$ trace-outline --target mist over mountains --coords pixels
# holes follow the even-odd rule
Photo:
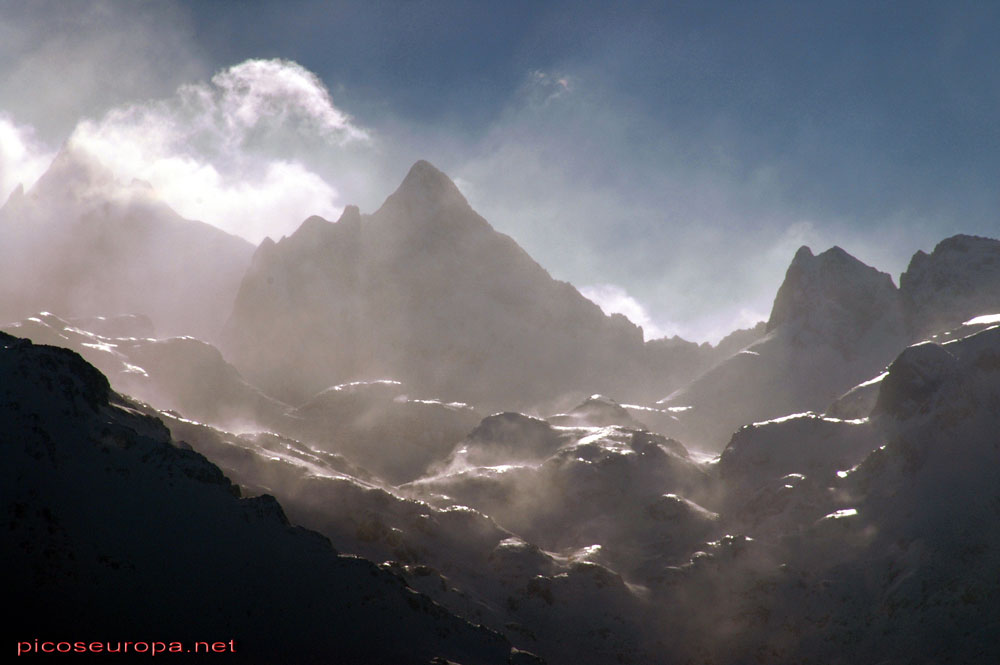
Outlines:
[[[550,402],[570,406],[592,393],[606,392],[637,400],[651,391],[666,392],[712,360],[710,351],[644,343],[641,330],[621,315],[607,316],[569,284],[554,280],[510,238],[497,232],[470,207],[453,182],[427,162],[417,162],[396,191],[370,217],[349,206],[335,224],[313,216],[288,238],[261,244],[242,283],[221,341],[224,352],[246,376],[274,394],[297,402],[330,385],[351,381],[393,378],[445,399],[469,401],[489,407],[526,409]]]
[[[172,335],[191,334],[212,341],[225,320],[220,308],[233,297],[254,248],[249,243],[207,224],[183,219],[159,199],[148,185],[138,181],[124,185],[88,153],[66,146],[30,191],[17,188],[0,211],[0,237],[5,257],[0,269],[0,318],[13,321],[47,309],[64,317],[140,313],[151,317],[162,334]]]
[[[767,321],[710,346],[673,339],[644,340],[643,330],[620,315],[607,316],[572,285],[555,280],[516,243],[477,214],[449,177],[425,161],[415,163],[397,190],[369,215],[350,205],[336,222],[309,216],[293,234],[257,246],[172,212],[146,184],[121,184],[85,155],[66,147],[31,191],[16,190],[0,211],[0,438],[4,446],[5,576],[23,611],[15,627],[30,639],[117,639],[121,629],[194,641],[205,631],[240,642],[243,662],[267,662],[293,642],[296,662],[503,663],[725,663],[990,662],[1000,657],[995,635],[1000,499],[993,474],[1000,457],[1000,241],[960,234],[914,256],[899,282],[838,248],[795,252]]]

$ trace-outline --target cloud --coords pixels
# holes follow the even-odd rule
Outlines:
[[[338,191],[304,161],[318,143],[331,149],[369,140],[369,133],[352,122],[348,115],[335,106],[327,89],[316,75],[290,60],[248,60],[217,73],[209,82],[182,85],[171,98],[120,106],[105,113],[99,120],[83,120],[70,136],[70,145],[93,156],[125,183],[135,178],[149,182],[163,199],[185,217],[199,219],[258,243],[266,235],[278,236],[290,233],[309,215],[338,216]]]
[[[544,106],[570,92],[575,88],[575,82],[572,77],[565,75],[552,73],[540,70],[535,70],[530,73],[527,82],[521,92],[532,103]]]
[[[0,112],[0,206],[5,202],[15,187],[20,184],[27,189],[39,178],[51,162],[53,157],[53,151],[37,140],[32,127],[18,124],[9,116]]]
[[[595,303],[608,315],[615,313],[621,314],[637,325],[641,326],[646,340],[661,338],[672,334],[673,330],[667,330],[673,326],[662,326],[653,320],[646,308],[623,288],[613,284],[604,283],[580,287],[581,294]]]
[[[335,107],[326,88],[318,76],[293,61],[272,59],[268,60],[249,60],[216,74],[211,81],[219,92],[221,111],[226,122],[238,127],[237,134],[266,123],[273,128],[287,125],[290,121],[303,122],[328,139],[338,142],[367,138],[366,131],[352,125],[347,115]],[[194,86],[195,96],[202,97],[205,89]]]
[[[632,322],[642,327],[645,341],[678,335],[685,339],[716,344],[724,337],[736,330],[751,328],[759,322],[768,320],[769,310],[752,306],[712,309],[707,314],[684,321],[665,321],[649,312],[649,308],[627,292],[623,287],[614,284],[602,283],[583,287],[579,289],[582,294],[599,306],[605,314],[619,313],[625,316]]]

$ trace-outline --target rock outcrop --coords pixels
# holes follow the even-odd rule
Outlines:
[[[919,340],[955,327],[977,316],[1000,312],[1000,240],[964,235],[956,235],[940,242],[929,255],[921,250],[913,256],[906,271],[900,275],[900,289],[913,337]]]

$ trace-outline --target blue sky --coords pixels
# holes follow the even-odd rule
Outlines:
[[[242,85],[267,68],[243,68],[224,80],[212,77],[248,61],[297,62],[299,80],[311,71],[333,110],[318,119],[301,95],[281,127],[256,123],[234,141],[217,117],[211,138],[184,136],[193,148],[144,147],[117,165],[123,176],[133,169],[179,198],[189,180],[168,180],[180,162],[227,191],[217,196],[207,189],[197,196],[207,204],[182,211],[239,232],[234,180],[244,176],[267,192],[269,218],[246,228],[248,237],[284,233],[310,205],[330,216],[349,202],[372,212],[418,158],[427,159],[454,177],[475,208],[498,229],[511,235],[551,273],[630,315],[653,332],[709,340],[765,315],[796,247],[808,243],[816,252],[836,244],[897,278],[911,254],[957,232],[1000,236],[1000,39],[1000,2],[695,2],[687,3],[449,2],[297,2],[51,3],[14,1],[0,5],[0,112],[29,156],[7,161],[0,186],[8,188],[72,135],[106,147],[148,135],[150,125],[176,127],[191,103],[178,87],[217,96],[234,77]],[[140,166],[146,157],[159,160],[156,170]]]

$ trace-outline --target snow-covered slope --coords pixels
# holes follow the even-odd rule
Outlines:
[[[603,395],[593,395],[586,400],[572,409],[565,413],[556,414],[547,418],[550,423],[563,426],[590,426],[601,427],[614,425],[644,429],[649,429],[644,424],[637,420],[629,410],[611,398]]]
[[[235,651],[226,658],[240,662],[426,663],[439,656],[458,663],[507,663],[512,649],[499,635],[466,623],[405,586],[401,579],[361,559],[337,556],[322,536],[289,525],[279,504],[268,495],[245,500],[215,465],[172,438],[160,421],[142,414],[111,391],[106,378],[71,351],[32,344],[0,333],[0,434],[4,460],[0,490],[5,535],[0,555],[5,595],[19,610],[6,621],[11,635],[28,640],[145,641],[179,642],[191,649],[196,641],[234,641]]]
[[[945,345],[921,344],[908,348],[894,361],[882,383],[873,418],[887,443],[846,476],[841,492],[856,513],[847,515],[841,534],[841,556],[818,560],[842,591],[839,598],[827,610],[838,630],[825,629],[823,637],[843,649],[846,658],[922,663],[954,662],[959,663],[996,662],[1000,657],[1000,643],[996,639],[1000,610],[993,600],[1000,591],[1000,547],[1000,487],[995,480],[1000,458],[1000,328],[993,327]]]
[[[881,445],[882,439],[867,420],[845,420],[804,413],[746,426],[736,432],[719,458],[718,471],[725,484],[727,497],[734,504],[744,500],[756,490],[781,480],[784,485],[799,483],[801,475],[823,483],[831,483],[837,472],[851,469]]]
[[[1000,329],[994,326],[943,345],[925,343],[907,348],[892,364],[880,382],[876,406],[870,425],[801,417],[777,424],[785,427],[798,421],[796,435],[768,424],[751,431],[753,441],[734,441],[731,457],[742,450],[742,464],[732,459],[723,466],[740,468],[739,484],[761,486],[754,494],[741,493],[721,517],[726,526],[754,537],[731,556],[695,556],[673,576],[673,587],[700,599],[696,607],[681,605],[666,613],[697,638],[690,658],[712,663],[746,662],[752,653],[771,663],[985,663],[1000,660],[1000,610],[993,600],[999,592],[1000,490],[995,478],[1000,456]],[[853,467],[832,475],[828,470],[849,462],[874,444],[878,446]],[[793,472],[774,480],[780,473],[816,468],[811,477]],[[726,633],[719,635],[718,622],[728,622]]]
[[[443,460],[457,443],[478,423],[481,417],[472,407],[462,403],[420,398],[407,394],[407,388],[400,382],[385,380],[337,385],[320,392],[305,403],[289,412],[289,418],[278,425],[282,430],[314,444],[323,450],[340,452],[356,460],[386,481],[396,484],[412,480],[424,474],[428,467]]]
[[[440,472],[404,486],[411,495],[438,506],[470,505],[528,541],[555,552],[587,552],[586,560],[601,563],[633,580],[653,560],[661,560],[682,554],[712,530],[703,518],[709,514],[680,497],[701,501],[711,494],[705,472],[678,442],[638,429],[622,427],[554,427],[544,422],[509,413],[490,417],[460,445]]]
[[[378,479],[342,457],[321,452],[275,434],[230,434],[166,415],[163,419],[174,435],[215,461],[250,493],[270,492],[279,497],[291,520],[327,535],[338,549],[384,562],[382,567],[405,577],[407,583],[463,617],[501,631],[515,645],[543,655],[549,663],[649,662],[655,655],[654,639],[644,622],[649,609],[640,588],[632,586],[607,565],[610,560],[593,537],[597,528],[607,537],[614,526],[589,517],[591,533],[577,540],[577,545],[549,551],[511,531],[489,515],[462,502],[428,491],[429,485],[412,485],[400,490],[382,485]],[[711,532],[714,520],[711,514],[674,496],[656,496],[655,477],[664,477],[665,465],[656,463],[644,471],[642,463],[654,459],[648,453],[618,473],[647,479],[636,486],[636,493],[652,504],[646,522],[656,528],[645,540],[647,556],[661,555],[656,538],[674,543],[675,557],[681,538],[697,541],[699,534]],[[515,439],[517,430],[550,428],[544,421],[506,414],[489,418],[468,437],[478,447]],[[608,476],[603,494],[592,498],[591,514],[627,501],[630,490],[613,491],[614,478]],[[527,508],[546,520],[559,511],[566,521],[579,512],[571,502],[537,503]],[[590,447],[607,447],[606,457],[630,455],[629,448],[611,441]],[[505,490],[502,479],[490,491],[487,477],[481,497]],[[599,487],[598,473],[579,492]],[[686,535],[680,536],[672,526],[684,525]],[[500,504],[483,503],[491,509]]]

